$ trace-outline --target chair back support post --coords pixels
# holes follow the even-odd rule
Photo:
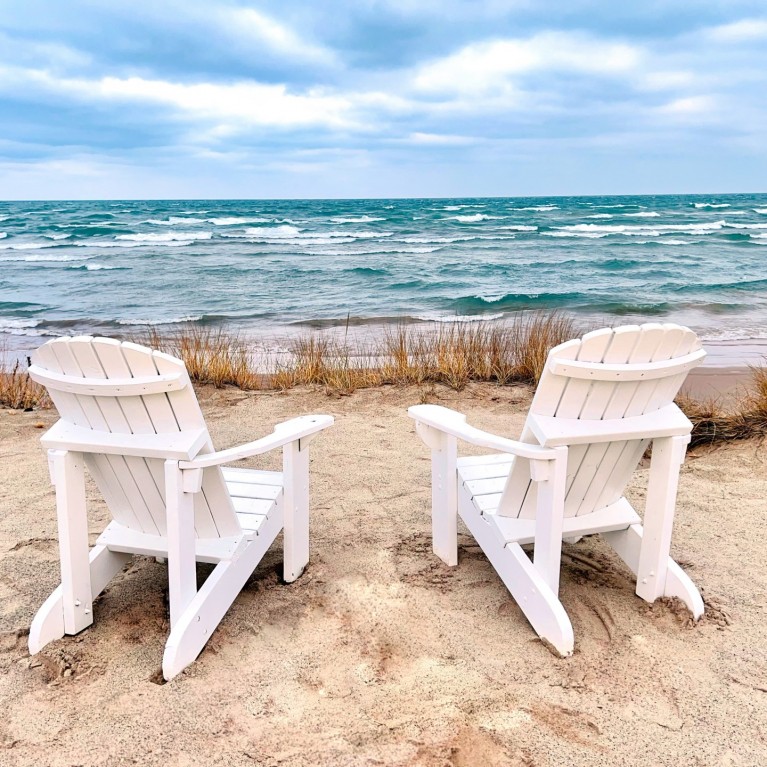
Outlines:
[[[638,564],[636,594],[650,603],[664,594],[674,519],[675,506],[681,466],[684,461],[689,436],[669,437],[653,441],[642,538]]]
[[[558,447],[554,449],[556,456],[553,460],[543,461],[530,461],[530,472],[532,481],[537,484],[537,498],[534,555],[534,565],[554,594],[558,594],[559,584],[565,497],[567,473],[568,447]]]
[[[185,491],[183,473],[177,460],[168,460],[164,463],[167,517],[168,565],[169,596],[171,629],[176,625],[197,592],[196,571],[194,513],[194,494]]]
[[[87,516],[85,512],[86,503],[84,473],[84,455],[75,451],[50,450],[49,456],[53,469],[54,484],[56,489],[56,502],[62,586],[62,600],[65,632],[71,634],[78,633],[93,623]]]

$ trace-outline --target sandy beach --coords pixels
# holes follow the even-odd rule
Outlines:
[[[474,424],[513,436],[520,430],[530,397],[528,388],[482,385],[457,393],[441,388],[376,388],[338,399],[317,391],[258,393],[202,389],[199,396],[217,446],[225,447],[267,433],[276,422],[301,413],[322,412],[336,416],[336,426],[313,443],[311,561],[305,575],[291,586],[281,583],[279,537],[197,661],[171,683],[159,685],[162,650],[168,631],[166,568],[151,559],[137,557],[96,602],[94,625],[79,635],[55,642],[33,659],[26,652],[26,633],[34,612],[58,582],[55,506],[38,437],[56,419],[55,412],[0,412],[0,450],[4,467],[0,509],[0,765],[417,765],[425,767],[452,765],[759,765],[767,763],[767,577],[764,566],[765,452],[755,441],[691,452],[683,469],[672,553],[700,587],[708,612],[697,626],[672,604],[648,605],[634,595],[630,574],[598,536],[564,547],[561,598],[574,624],[577,648],[571,659],[557,659],[540,643],[472,537],[460,531],[460,566],[451,570],[431,554],[428,452],[415,435],[405,407],[425,399],[466,411]],[[90,530],[94,541],[106,522],[107,510],[90,488]],[[640,469],[629,495],[641,507],[648,471]],[[252,464],[275,469],[280,456]]]

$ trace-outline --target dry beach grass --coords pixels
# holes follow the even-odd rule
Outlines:
[[[232,386],[244,391],[267,390],[285,391],[298,386],[317,386],[329,394],[351,394],[357,390],[386,385],[404,386],[414,384],[425,387],[442,383],[459,392],[471,382],[490,382],[505,386],[514,383],[536,385],[550,348],[585,331],[569,315],[553,312],[522,315],[505,325],[482,323],[445,323],[434,330],[412,325],[393,326],[369,342],[351,341],[317,333],[304,335],[290,341],[287,353],[277,357],[257,355],[244,337],[228,330],[185,326],[174,332],[149,331],[134,337],[135,341],[182,358],[193,382],[198,385]],[[742,386],[729,398],[679,396],[678,403],[693,423],[692,446],[763,436],[767,427],[767,367],[752,367]],[[18,362],[12,369],[0,371],[0,406],[23,409],[44,408],[50,404],[43,388],[33,383]]]

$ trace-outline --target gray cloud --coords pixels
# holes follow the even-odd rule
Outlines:
[[[555,3],[382,0],[344,4],[173,2],[156,4],[129,2],[57,4],[32,0],[0,20],[0,197],[96,196],[246,196],[322,196],[759,190],[764,181],[767,115],[767,17],[757,3],[646,3],[640,8],[602,2]]]

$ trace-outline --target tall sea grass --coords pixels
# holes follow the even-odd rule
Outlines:
[[[337,339],[321,334],[307,334],[290,341],[286,353],[271,360],[257,354],[241,336],[225,329],[208,329],[190,325],[172,333],[160,333],[155,329],[130,339],[182,358],[193,382],[218,387],[232,386],[245,390],[287,390],[297,386],[319,386],[329,393],[350,394],[359,389],[385,385],[444,385],[459,391],[471,382],[538,384],[549,349],[584,332],[571,317],[556,312],[524,315],[507,324],[453,322],[435,328],[404,324],[389,327],[380,337],[368,341]],[[749,383],[735,404],[725,408],[715,400],[697,400],[681,395],[677,402],[693,423],[692,446],[736,440],[767,435],[767,367],[752,367]],[[44,388],[32,382],[23,366],[17,361],[11,368],[0,369],[0,406],[18,409],[46,408],[51,405]]]

